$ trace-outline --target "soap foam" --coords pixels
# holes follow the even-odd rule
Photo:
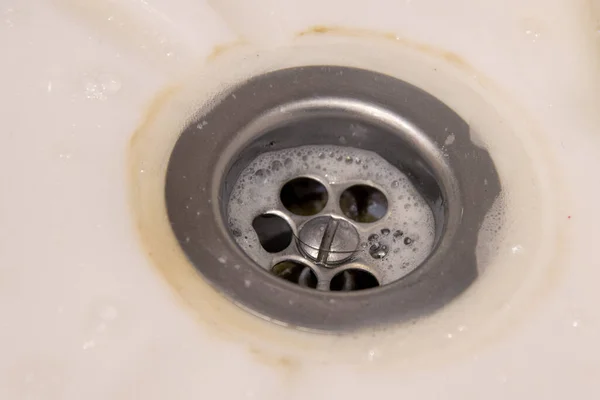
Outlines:
[[[280,188],[289,180],[303,176],[315,177],[331,187],[353,183],[369,183],[383,192],[388,200],[388,212],[382,219],[372,224],[359,224],[367,229],[361,235],[361,244],[354,258],[359,259],[376,271],[382,283],[389,283],[411,272],[428,256],[433,246],[435,230],[435,223],[432,211],[423,198],[404,174],[374,152],[347,147],[333,146],[305,146],[264,153],[251,162],[241,173],[232,191],[228,207],[230,228],[237,242],[257,263],[265,268],[270,268],[273,255],[266,252],[261,246],[252,224],[254,218],[270,210],[285,210],[279,199]],[[330,194],[328,202],[340,202]]]

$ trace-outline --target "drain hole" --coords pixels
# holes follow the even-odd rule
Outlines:
[[[290,245],[293,235],[292,229],[284,219],[276,215],[270,214],[262,214],[253,220],[252,225],[256,233],[263,248],[270,253],[276,253],[285,250]]]
[[[281,190],[280,197],[283,205],[291,212],[297,215],[304,216],[310,216],[319,213],[325,206],[328,200],[328,195],[326,187],[316,180],[310,178],[303,177],[296,178],[286,183]]]
[[[301,286],[316,289],[318,280],[316,275],[311,268],[295,261],[284,261],[277,264],[272,268],[272,272],[279,277],[293,283],[295,283]]]
[[[372,288],[379,286],[379,282],[374,275],[366,271],[359,269],[349,269],[341,272],[334,276],[330,284],[330,289],[333,291],[347,291],[362,290]]]
[[[386,213],[388,209],[388,202],[386,197],[382,192],[375,188],[367,185],[355,185],[348,188],[341,194],[340,201],[340,206],[343,213],[349,218],[357,222],[366,223],[374,222],[382,218]]]

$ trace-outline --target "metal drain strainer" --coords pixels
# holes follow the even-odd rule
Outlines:
[[[403,277],[419,266],[432,251],[435,240],[435,218],[430,207],[406,175],[374,152],[341,146],[304,146],[263,153],[243,170],[231,192],[227,211],[229,226],[242,250],[264,269],[279,271],[279,264],[286,261],[286,256],[299,256],[303,258],[303,267],[311,269],[319,282],[318,289],[331,291],[333,283],[340,281],[342,290],[355,290],[373,287],[362,283],[357,277],[365,279],[376,286],[387,284]],[[298,276],[283,269],[284,278],[290,280]],[[294,268],[301,268],[296,260]]]
[[[247,80],[231,90],[183,132],[171,154],[166,181],[166,204],[173,231],[191,262],[208,281],[242,307],[276,322],[305,329],[335,331],[402,321],[434,311],[465,290],[477,276],[475,252],[478,231],[485,215],[500,192],[500,183],[489,153],[471,143],[468,125],[448,107],[430,95],[402,81],[370,71],[334,66],[312,66],[275,71]]]

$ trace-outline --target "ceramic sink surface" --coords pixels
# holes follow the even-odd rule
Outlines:
[[[0,151],[0,399],[242,399],[363,398],[388,396],[425,399],[598,398],[600,391],[596,378],[600,375],[599,259],[596,253],[600,214],[597,210],[600,140],[600,3],[594,0],[447,1],[235,0],[53,0],[43,1],[0,0],[0,46],[2,50]],[[294,332],[248,315],[206,285],[193,271],[179,272],[185,263],[159,223],[152,220],[161,203],[154,199],[169,148],[193,106],[220,83],[266,68],[313,61],[330,61],[394,72],[440,97],[490,137],[492,154],[515,185],[513,209],[537,222],[514,232],[517,239],[530,229],[541,234],[506,242],[504,262],[489,267],[481,282],[455,304],[417,324],[356,333],[342,337]],[[537,205],[528,204],[526,189],[536,193]],[[505,141],[501,125],[513,135]]]

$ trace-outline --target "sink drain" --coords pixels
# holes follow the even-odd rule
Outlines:
[[[173,231],[191,262],[207,280],[241,306],[278,323],[315,330],[344,330],[414,318],[434,311],[465,290],[477,276],[475,250],[478,232],[484,217],[500,192],[500,183],[489,153],[471,143],[468,125],[443,103],[417,88],[402,81],[370,71],[342,67],[316,66],[279,70],[255,77],[230,90],[182,133],[172,153],[166,178],[166,204]]]

